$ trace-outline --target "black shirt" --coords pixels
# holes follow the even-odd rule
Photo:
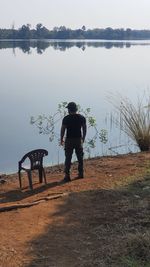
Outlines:
[[[85,117],[80,114],[70,114],[66,116],[63,119],[62,124],[67,128],[67,132],[66,137],[69,138],[80,138],[81,136],[81,127],[86,124],[86,120]]]

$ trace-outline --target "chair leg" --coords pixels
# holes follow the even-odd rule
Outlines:
[[[32,179],[31,171],[26,172],[28,173],[28,177],[30,189],[33,190]]]
[[[45,184],[47,184],[45,171],[43,167],[43,175]]]
[[[42,183],[43,179],[43,171],[41,167],[39,170],[39,183]]]
[[[22,189],[22,185],[21,176],[21,171],[18,172],[19,180],[20,189]]]

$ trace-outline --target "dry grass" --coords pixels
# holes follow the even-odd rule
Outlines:
[[[124,98],[120,96],[119,101],[117,98],[117,100],[114,104],[114,105],[116,109],[119,113],[119,117],[114,119],[115,122],[120,128],[123,131],[137,144],[141,151],[148,151],[150,147],[150,96],[147,97],[149,98],[144,97],[144,99],[138,99],[137,103],[133,104],[128,98]]]

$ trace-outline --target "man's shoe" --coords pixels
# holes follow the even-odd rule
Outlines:
[[[64,177],[64,181],[66,182],[70,182],[71,181],[70,177]]]
[[[83,179],[84,177],[84,175],[83,174],[79,174],[76,178],[75,176],[75,179]]]
[[[62,184],[67,183],[71,181],[70,177],[66,176],[64,178],[60,183]]]
[[[84,178],[84,177],[83,173],[79,173],[78,175],[79,179]]]

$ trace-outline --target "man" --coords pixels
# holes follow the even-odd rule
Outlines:
[[[61,131],[61,145],[64,145],[65,153],[65,167],[64,171],[65,173],[64,182],[68,182],[71,181],[70,178],[70,174],[71,162],[72,156],[74,149],[77,157],[78,163],[78,177],[79,179],[84,177],[83,168],[83,145],[85,138],[87,129],[85,117],[80,114],[77,114],[77,107],[76,103],[72,102],[70,102],[67,106],[69,114],[63,118],[62,122]],[[65,143],[64,140],[64,135],[66,134]]]

